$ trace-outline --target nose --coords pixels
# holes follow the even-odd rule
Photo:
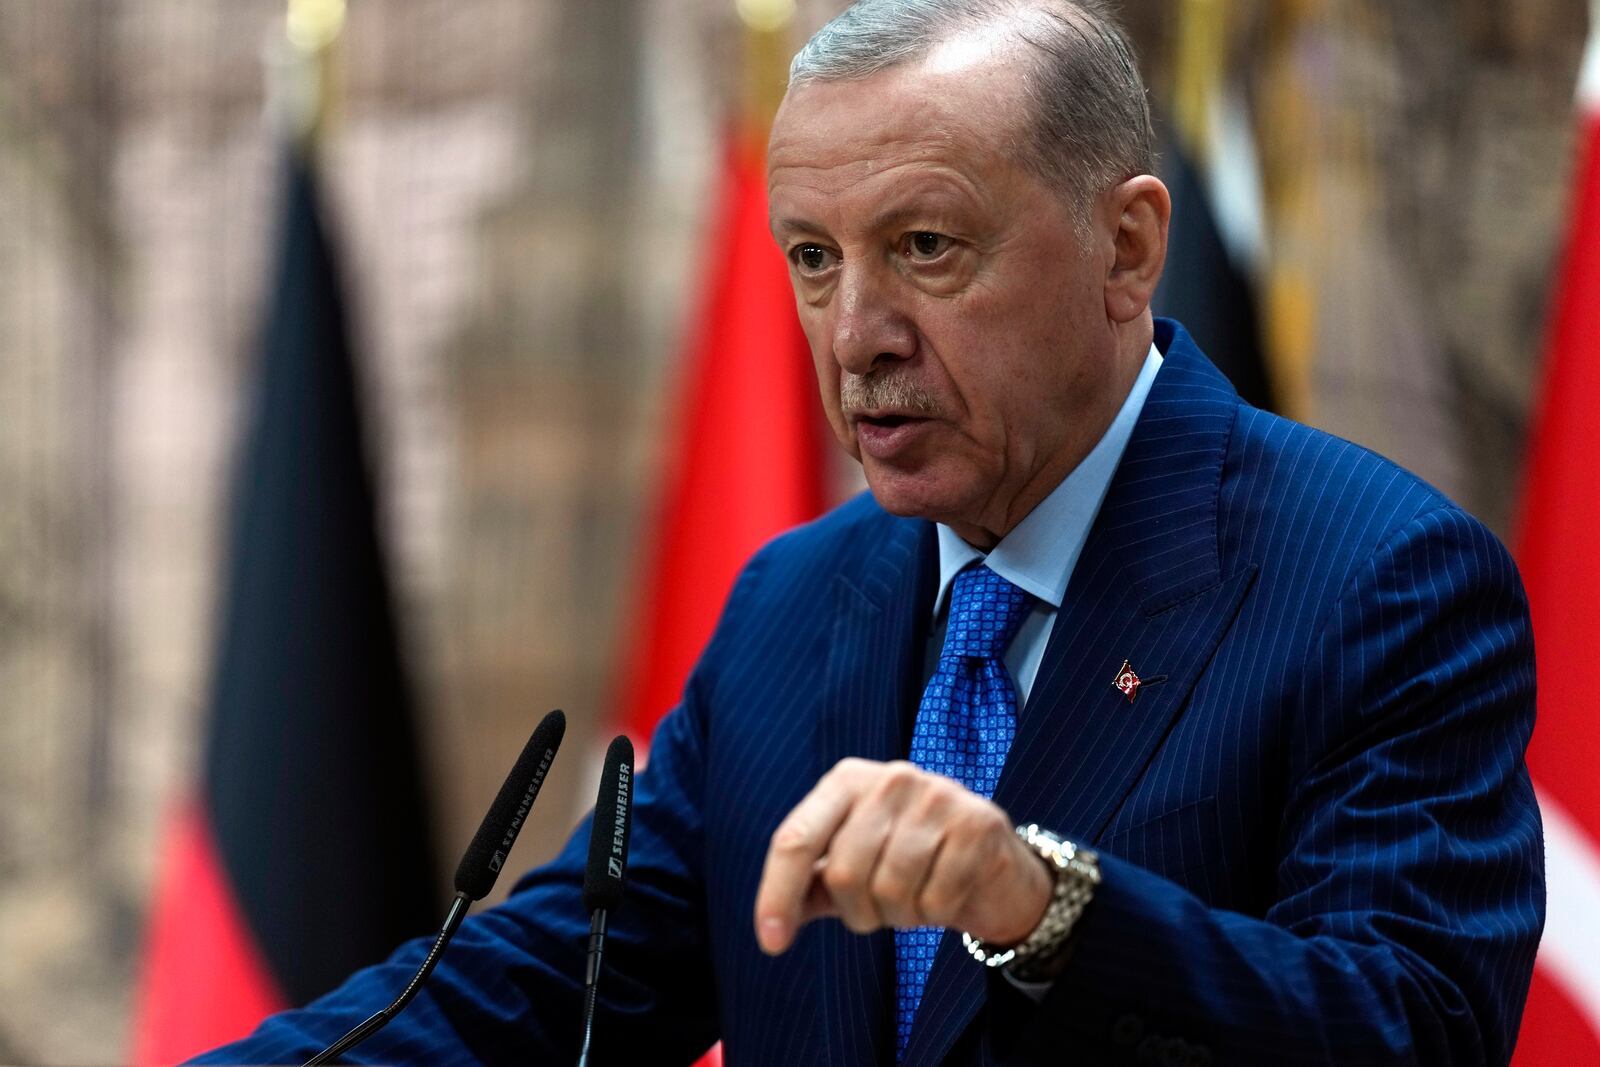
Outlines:
[[[833,354],[840,367],[851,374],[865,375],[881,364],[910,358],[916,350],[916,332],[910,317],[901,310],[894,299],[891,280],[868,265],[858,261],[844,267],[835,294],[833,332]]]

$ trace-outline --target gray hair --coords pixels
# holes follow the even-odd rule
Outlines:
[[[1003,20],[1014,21],[1017,36],[1037,49],[1039,61],[1025,88],[1034,110],[1031,143],[1021,148],[1019,161],[1065,193],[1081,219],[1093,198],[1108,187],[1154,168],[1154,138],[1148,102],[1134,50],[1120,25],[1101,0],[859,0],[820,29],[793,59],[788,80],[792,87],[811,81],[835,81],[865,78],[891,67],[925,58],[935,47],[964,31]]]

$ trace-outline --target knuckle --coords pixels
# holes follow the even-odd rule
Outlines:
[[[845,926],[853,933],[861,934],[872,933],[879,925],[875,916],[865,909],[852,907],[843,909],[840,917]]]
[[[910,893],[912,888],[903,871],[894,868],[889,863],[883,863],[875,872],[870,885],[872,896],[878,901],[893,905],[903,905],[909,902]]]
[[[953,784],[937,776],[930,775],[928,783],[910,810],[909,815],[919,823],[931,826],[942,826],[947,822],[956,795],[952,788]]]
[[[885,765],[878,773],[869,794],[875,803],[902,801],[915,791],[924,773],[911,764],[901,760]]]
[[[917,910],[926,922],[931,925],[946,926],[954,919],[961,902],[947,888],[940,886],[931,886],[920,895],[917,904]]]
[[[838,761],[825,777],[847,781],[860,777],[870,765],[869,761],[859,757],[849,756]]]
[[[905,785],[913,782],[922,777],[924,772],[914,764],[905,760],[897,760],[886,764],[884,772],[887,780]]]
[[[805,851],[810,843],[810,835],[808,827],[802,820],[794,819],[782,823],[773,836],[772,843],[773,849],[782,854],[792,854]]]
[[[854,865],[831,860],[821,871],[820,877],[829,892],[836,897],[848,897],[854,893],[860,883],[860,876]]]
[[[968,847],[979,835],[974,814],[970,808],[963,807],[951,813],[947,820],[948,831],[952,841],[961,847]]]
[[[965,805],[955,821],[955,831],[962,839],[975,843],[990,843],[1000,840],[1002,834],[1011,832],[1002,813],[990,803],[981,800],[977,803]]]

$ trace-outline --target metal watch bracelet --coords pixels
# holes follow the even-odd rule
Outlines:
[[[1052,896],[1039,923],[1025,939],[1013,947],[998,949],[966,933],[962,935],[963,943],[975,960],[990,968],[1005,967],[1014,977],[1025,980],[1055,977],[1044,967],[1059,956],[1101,879],[1097,855],[1032,824],[1016,827],[1017,835],[1043,859],[1053,875]]]

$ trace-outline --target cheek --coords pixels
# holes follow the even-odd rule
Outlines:
[[[826,341],[826,334],[820,327],[815,316],[802,313],[801,322],[825,407],[831,412],[837,407],[838,397],[837,385],[839,376],[839,368],[831,353],[831,348]]]
[[[820,370],[824,361],[831,362],[831,331],[829,311],[827,307],[816,306],[797,298],[796,305],[797,317],[815,362]]]
[[[935,389],[943,402],[952,399],[957,407],[950,413],[981,421],[991,418],[997,382],[1004,384],[999,365],[1004,361],[1008,336],[1004,318],[993,315],[992,303],[979,294],[972,294],[964,299],[938,302],[935,306],[922,309],[916,320],[919,333],[925,338],[932,357],[924,371],[924,383]]]
[[[840,368],[828,349],[819,347],[807,331],[817,381],[819,398],[830,427],[837,439],[849,449],[853,449],[854,443],[841,410],[840,397]]]
[[[839,371],[837,364],[824,355],[820,356],[814,353],[813,358],[816,374],[819,396],[825,412],[832,423],[840,416]]]

